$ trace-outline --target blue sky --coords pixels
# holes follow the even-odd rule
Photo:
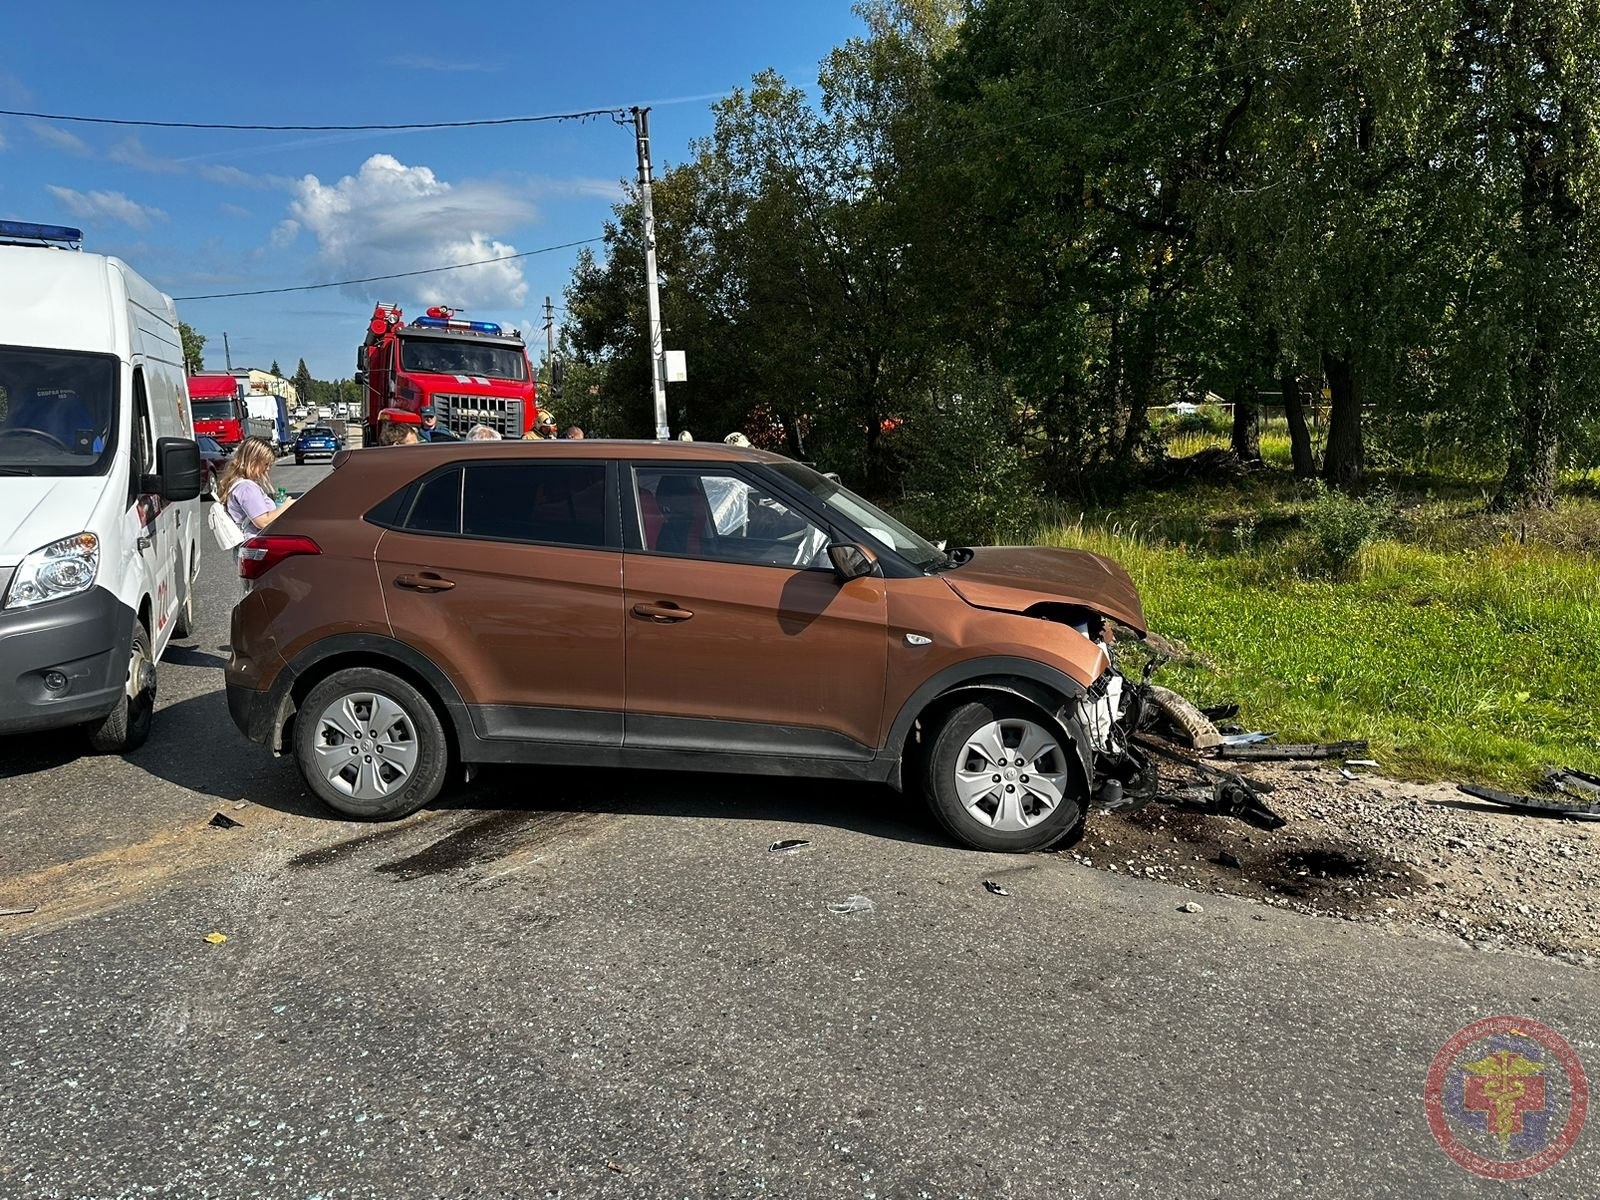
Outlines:
[[[145,119],[245,123],[312,124],[454,120],[651,103],[656,165],[684,159],[689,141],[710,132],[710,100],[768,66],[809,87],[827,50],[860,30],[848,0],[656,2],[624,0],[605,5],[303,2],[127,4],[120,1],[29,6],[37,23],[12,13],[0,42],[0,108]],[[632,137],[606,120],[452,131],[332,134],[155,130],[49,123],[0,116],[0,217],[78,225],[89,251],[118,254],[172,296],[289,286],[469,261],[598,236],[623,179],[636,173]],[[207,336],[207,368],[222,368],[225,329],[236,366],[279,363],[287,374],[302,355],[318,378],[348,377],[374,299],[398,300],[411,317],[426,303],[459,303],[472,317],[514,324],[542,342],[540,306],[548,293],[558,306],[577,251],[567,251],[403,281],[247,299],[179,301],[180,316]]]

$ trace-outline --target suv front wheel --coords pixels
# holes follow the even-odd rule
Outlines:
[[[312,689],[298,709],[294,733],[295,754],[306,782],[321,799],[343,814],[362,819],[398,819],[430,802],[439,793],[447,773],[449,754],[444,729],[433,707],[415,687],[399,677],[373,668],[349,668],[335,672]]]
[[[1020,702],[998,699],[963,704],[950,713],[932,740],[923,774],[925,796],[936,819],[954,838],[978,850],[1021,852],[1046,848],[1072,831],[1084,816],[1084,799],[1070,756],[1074,752],[1059,731],[1047,724],[1038,713]]]

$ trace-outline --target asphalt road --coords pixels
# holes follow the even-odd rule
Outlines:
[[[127,760],[84,757],[68,735],[0,744],[0,907],[38,905],[34,914],[0,918],[0,1197],[274,1197],[812,1196],[821,1197],[1592,1196],[1600,1193],[1600,1128],[1590,1127],[1563,1161],[1533,1181],[1508,1186],[1471,1176],[1440,1153],[1425,1123],[1420,1093],[1432,1054],[1460,1026],[1498,1012],[1528,1015],[1562,1032],[1592,1068],[1600,1064],[1600,974],[1549,960],[1499,955],[1211,896],[1199,915],[1176,911],[1189,893],[1042,855],[1014,858],[953,849],[909,803],[884,790],[802,782],[567,770],[491,772],[402,824],[366,827],[333,819],[306,794],[293,767],[247,743],[228,722],[220,684],[232,581],[218,552],[204,561],[200,636],[168,653],[153,739]],[[289,468],[275,478],[297,492],[326,468]],[[767,851],[780,837],[811,841],[793,856]],[[870,912],[832,911],[853,895],[871,899]],[[242,823],[229,831],[206,826],[217,811]]]

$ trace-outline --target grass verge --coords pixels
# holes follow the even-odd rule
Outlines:
[[[1152,629],[1189,645],[1197,661],[1163,668],[1160,679],[1203,704],[1236,699],[1244,722],[1292,742],[1366,738],[1389,773],[1416,778],[1452,778],[1526,788],[1548,764],[1600,772],[1600,568],[1585,551],[1511,541],[1439,550],[1387,538],[1364,547],[1349,577],[1338,581],[1304,578],[1282,547],[1241,547],[1236,553],[1081,520],[1045,528],[1038,542],[1093,550],[1124,563],[1140,587]]]

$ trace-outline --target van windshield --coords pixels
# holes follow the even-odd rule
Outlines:
[[[224,420],[236,418],[235,401],[228,399],[218,399],[214,400],[192,400],[193,420]]]
[[[94,475],[108,471],[114,450],[119,366],[117,358],[105,355],[57,350],[0,346],[0,475]]]

